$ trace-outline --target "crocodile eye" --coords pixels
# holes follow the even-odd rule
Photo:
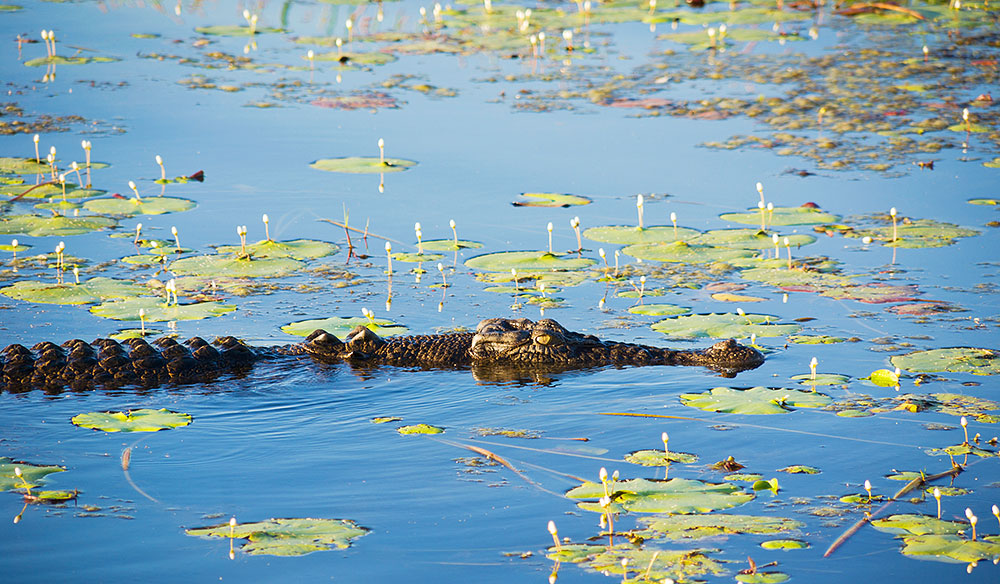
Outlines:
[[[534,341],[539,344],[544,345],[548,345],[553,339],[552,335],[547,334],[543,333],[534,337]]]

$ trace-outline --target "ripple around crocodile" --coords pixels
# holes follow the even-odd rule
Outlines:
[[[344,342],[323,330],[314,331],[302,343],[271,347],[252,347],[231,336],[221,337],[211,344],[197,336],[182,343],[166,336],[150,343],[136,338],[119,343],[110,339],[99,339],[90,344],[76,338],[59,345],[43,341],[29,349],[19,344],[10,345],[3,350],[0,389],[13,392],[67,387],[78,389],[100,386],[152,386],[168,383],[197,383],[210,381],[221,374],[247,372],[256,361],[308,357],[323,363],[346,362],[358,367],[386,366],[442,369],[471,368],[478,379],[513,380],[544,373],[608,366],[686,365],[703,366],[730,377],[741,371],[756,368],[765,361],[760,351],[729,339],[700,350],[681,350],[601,340],[596,337],[569,331],[550,318],[539,320],[494,318],[480,321],[475,333],[466,332],[398,337],[384,339],[362,326],[356,327]]]

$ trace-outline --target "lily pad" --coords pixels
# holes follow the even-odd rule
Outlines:
[[[0,157],[0,174],[47,174],[50,170],[50,166],[46,163],[38,162],[33,158],[5,157]]]
[[[46,283],[35,281],[19,281],[10,286],[0,289],[1,293],[12,298],[32,302],[58,304],[87,304],[115,298],[123,298],[134,297],[148,292],[147,288],[128,281],[102,277],[95,277],[79,284],[66,284]]]
[[[654,450],[650,449],[633,452],[625,456],[624,460],[630,463],[645,466],[669,466],[670,463],[675,462],[685,464],[692,464],[698,461],[698,456],[694,454],[674,451]]]
[[[677,241],[670,243],[650,243],[629,245],[623,249],[622,253],[641,259],[665,262],[695,263],[726,262],[738,258],[747,258],[755,255],[752,250],[735,249],[688,243],[684,241]]]
[[[969,527],[967,523],[939,519],[933,516],[916,514],[895,514],[885,518],[873,520],[870,524],[880,531],[896,534],[922,535],[935,534],[959,534]]]
[[[25,462],[16,462],[8,457],[0,457],[0,492],[23,488],[26,480],[29,487],[33,488],[39,485],[47,475],[57,472],[62,472],[66,470],[64,467],[52,465],[36,465]],[[20,470],[24,481],[16,476],[15,467]]]
[[[893,237],[894,233],[892,224],[866,229],[856,229],[845,233],[846,236],[859,238],[868,237],[881,242],[888,246],[907,248],[930,248],[947,246],[952,244],[959,238],[976,236],[981,233],[977,230],[960,227],[954,224],[927,219],[907,220],[897,222],[894,241]]]
[[[806,526],[802,522],[782,517],[722,514],[707,514],[642,517],[638,519],[638,523],[643,529],[638,533],[646,538],[661,537],[674,540],[683,539],[699,539],[724,535],[746,534],[759,535],[770,535],[795,531]]]
[[[637,226],[605,226],[586,229],[582,235],[591,240],[600,242],[622,244],[667,243],[689,239],[701,233],[694,229],[682,227],[675,228],[671,226],[653,226],[641,228]]]
[[[313,60],[320,61],[335,61],[344,66],[356,65],[369,66],[375,66],[382,65],[396,61],[397,58],[393,55],[386,53],[377,51],[371,52],[352,52],[340,50],[342,51],[332,51],[315,55]]]
[[[914,556],[925,559],[939,559],[943,561],[962,563],[974,563],[980,560],[996,561],[1000,559],[1000,542],[992,541],[990,537],[983,538],[976,541],[971,541],[956,535],[947,534],[943,535],[935,534],[907,536],[903,538],[904,546],[902,550],[903,555]]]
[[[303,337],[307,336],[317,329],[322,329],[334,335],[343,340],[355,328],[360,325],[365,326],[382,337],[400,335],[409,331],[406,327],[394,322],[382,319],[374,319],[374,322],[364,317],[331,317],[323,319],[313,319],[294,322],[282,326],[281,330],[286,333]]]
[[[444,256],[440,254],[414,253],[396,253],[392,256],[394,260],[410,263],[415,263],[432,262],[441,260]]]
[[[595,260],[568,254],[552,253],[544,251],[512,251],[486,254],[475,256],[466,260],[465,264],[468,268],[498,272],[508,272],[513,268],[520,272],[525,272],[547,270],[577,270],[596,264]]]
[[[71,183],[66,183],[65,194],[61,184],[43,184],[39,186],[28,184],[17,184],[0,186],[0,193],[5,195],[29,200],[50,199],[78,199],[99,196],[106,193],[102,190],[81,188]]]
[[[772,234],[758,229],[748,228],[713,230],[701,234],[689,240],[692,243],[724,247],[758,250],[771,249],[775,247]],[[792,234],[779,238],[783,250],[785,237],[789,240],[789,245],[797,248],[815,242],[816,237],[806,234]]]
[[[640,513],[663,513],[676,514],[707,513],[718,510],[731,508],[745,503],[753,499],[754,495],[733,484],[704,482],[699,480],[676,478],[664,481],[653,481],[640,478],[614,482],[613,502],[628,511]],[[602,484],[587,481],[565,493],[567,497],[574,499],[590,499],[594,501],[604,496],[604,488]],[[597,503],[586,504],[588,510],[601,510]]]
[[[358,538],[368,533],[368,529],[357,525],[354,521],[342,519],[287,518],[235,525],[231,527],[229,523],[200,528],[187,529],[185,533],[189,535],[210,538],[237,538],[250,540],[239,549],[251,555],[298,556],[313,552],[334,549],[346,549]]]
[[[44,490],[46,491],[33,491],[30,495],[26,493],[23,498],[31,503],[46,503],[50,504],[61,503],[76,499],[79,493],[78,491]]]
[[[806,549],[810,547],[808,543],[804,541],[795,539],[777,539],[765,541],[760,544],[763,549],[774,550]]]
[[[512,202],[513,206],[526,207],[566,207],[584,205],[590,204],[592,202],[590,198],[575,195],[555,193],[522,193],[520,196],[528,200]]]
[[[92,199],[84,203],[84,208],[92,212],[113,215],[131,216],[138,215],[156,215],[186,211],[196,207],[196,202],[187,199],[168,197],[147,197],[142,199],[132,198],[125,199],[115,198]]]
[[[704,393],[694,394],[683,394],[679,397],[684,405],[712,412],[729,413],[750,415],[785,414],[798,407],[813,408],[825,407],[831,403],[832,399],[824,394],[802,390],[778,388],[768,388],[760,386],[748,389],[740,389],[724,387],[718,387]]]
[[[165,305],[163,298],[153,297],[140,297],[121,300],[114,300],[105,302],[90,309],[93,314],[106,318],[123,321],[140,321],[139,310],[144,310],[144,321],[149,322],[159,322],[181,320],[196,320],[223,315],[236,310],[234,306],[215,301]]]
[[[738,573],[735,577],[736,580],[744,584],[780,584],[789,580],[790,576],[781,572],[762,572],[744,573]]]
[[[723,563],[708,556],[713,550],[671,550],[653,549],[647,545],[641,548],[628,544],[623,544],[612,547],[575,544],[563,545],[558,552],[551,546],[548,550],[548,557],[556,562],[582,563],[599,574],[623,575],[623,560],[630,571],[640,570],[652,582],[691,582],[702,581],[704,576],[711,575],[722,576],[726,571]]]
[[[842,374],[817,373],[815,377],[810,374],[793,375],[790,379],[797,381],[803,385],[817,386],[822,385],[842,385],[848,383],[850,377]]]
[[[800,206],[798,207],[776,207],[771,211],[764,211],[766,224],[779,226],[808,225],[831,223],[835,223],[841,220],[839,216],[825,212],[813,206]],[[750,209],[745,213],[727,213],[720,215],[720,219],[735,223],[757,225],[761,223],[761,211],[757,209]]]
[[[796,344],[833,344],[847,341],[844,338],[825,335],[790,335],[787,340]]]
[[[445,429],[437,426],[421,423],[421,424],[401,426],[395,430],[401,435],[421,434],[437,434],[444,433]]]
[[[108,63],[118,61],[118,58],[97,56],[89,57],[56,55],[49,57],[41,57],[24,61],[24,66],[33,67],[55,65],[81,65],[93,63]]]
[[[871,373],[868,378],[874,385],[881,387],[899,387],[899,375],[894,371],[886,369],[879,369]]]
[[[631,307],[627,310],[633,314],[638,314],[650,316],[669,316],[683,314],[690,312],[690,308],[669,304],[644,304]]]
[[[662,320],[651,325],[652,329],[665,334],[671,338],[747,338],[753,333],[760,337],[776,337],[797,333],[802,327],[797,324],[774,324],[779,318],[768,315],[752,314],[715,313],[707,314],[683,315]]]
[[[821,472],[818,468],[806,465],[793,465],[779,469],[778,468],[778,472],[785,472],[791,474],[818,474]]]
[[[339,249],[337,245],[323,241],[304,239],[285,241],[263,240],[246,246],[246,250],[253,258],[291,258],[299,260],[313,259],[328,256],[336,253]],[[226,253],[237,254],[241,253],[242,247],[233,245],[234,246],[221,246],[216,249],[220,253]]]
[[[387,158],[383,161],[379,158],[363,157],[343,157],[341,158],[320,159],[310,164],[311,167],[322,171],[359,174],[396,172],[403,171],[415,166],[417,162],[405,159]]]
[[[423,249],[433,251],[455,251],[463,249],[471,249],[484,247],[482,243],[473,241],[465,240],[442,239],[422,241]]]
[[[288,257],[254,259],[236,257],[229,255],[205,255],[179,259],[170,264],[170,270],[178,275],[191,275],[205,277],[223,276],[236,278],[255,277],[278,277],[297,271],[304,263]]]
[[[255,27],[252,31],[249,26],[243,25],[214,25],[210,26],[200,26],[195,28],[195,31],[201,34],[217,36],[229,36],[233,37],[252,36],[256,34],[279,33],[285,32],[284,29],[268,27]]]
[[[741,270],[739,274],[741,278],[765,283],[784,288],[794,288],[798,290],[813,288],[818,291],[833,287],[843,286],[852,284],[854,277],[815,271],[809,271],[801,269],[792,269],[772,267],[754,267],[747,269]]]
[[[979,348],[966,348],[947,348],[919,351],[903,355],[893,356],[890,360],[894,366],[906,371],[922,373],[929,372],[965,372],[980,375],[991,375],[1000,373],[1000,357],[995,350]]]
[[[0,217],[0,234],[22,234],[37,237],[78,235],[114,226],[118,223],[109,217],[93,216],[70,217],[59,215],[54,216],[22,215],[14,215],[12,216]]]
[[[185,426],[191,424],[192,416],[188,414],[175,412],[165,409],[140,409],[123,412],[94,412],[75,415],[70,421],[74,424],[81,427],[108,432],[152,432]]]

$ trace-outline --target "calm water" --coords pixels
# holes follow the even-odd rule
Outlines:
[[[163,156],[169,177],[205,170],[204,184],[168,185],[166,194],[198,201],[193,212],[121,220],[119,224],[166,240],[176,225],[182,244],[208,254],[211,245],[236,244],[235,226],[248,225],[252,242],[263,238],[261,214],[268,213],[274,239],[315,238],[346,245],[343,230],[317,219],[344,220],[391,240],[396,250],[413,251],[413,222],[421,222],[425,239],[447,238],[454,218],[461,238],[482,242],[484,252],[546,248],[551,220],[555,250],[576,248],[569,220],[578,215],[584,227],[635,223],[635,194],[646,193],[646,224],[667,224],[673,211],[682,225],[702,230],[735,227],[717,216],[756,205],[756,181],[779,207],[812,202],[840,216],[883,213],[895,205],[907,217],[930,218],[979,229],[983,234],[941,248],[896,250],[838,236],[823,238],[794,254],[832,257],[865,280],[918,285],[925,298],[949,302],[966,310],[921,320],[893,315],[879,305],[783,291],[753,281],[742,293],[766,298],[746,310],[805,321],[805,333],[861,338],[859,343],[784,346],[784,339],[761,339],[773,352],[764,366],[728,381],[702,369],[650,368],[572,372],[542,381],[478,382],[469,371],[355,371],[342,367],[263,365],[244,378],[225,378],[208,385],[135,390],[0,395],[0,456],[68,468],[49,477],[47,488],[81,490],[76,505],[27,507],[19,523],[0,522],[0,570],[20,581],[214,580],[297,581],[465,580],[545,582],[553,570],[547,521],[578,544],[599,533],[596,517],[561,495],[582,477],[595,480],[602,465],[627,477],[662,478],[663,471],[628,465],[621,457],[634,450],[660,447],[660,432],[669,431],[671,447],[700,456],[696,465],[674,465],[670,476],[722,480],[707,465],[730,456],[783,487],[730,512],[787,516],[803,521],[810,549],[776,553],[758,547],[765,537],[746,535],[656,546],[716,548],[732,573],[708,581],[729,581],[748,555],[803,582],[838,582],[884,572],[920,580],[997,581],[997,568],[984,561],[967,576],[964,564],[921,562],[902,556],[892,536],[865,527],[829,560],[821,554],[862,512],[830,519],[808,513],[871,480],[877,493],[892,493],[903,484],[882,478],[894,469],[941,472],[949,463],[923,451],[963,441],[956,415],[892,412],[856,419],[804,408],[780,417],[713,414],[684,406],[677,396],[721,387],[791,386],[815,355],[820,371],[850,375],[849,387],[823,390],[838,400],[860,393],[886,398],[896,392],[859,380],[889,362],[873,339],[885,337],[923,349],[956,346],[997,347],[996,251],[995,209],[965,203],[971,197],[996,197],[996,171],[979,163],[992,158],[986,138],[936,153],[934,172],[907,166],[900,177],[859,170],[819,171],[807,160],[754,149],[719,151],[697,145],[762,130],[745,116],[716,121],[675,117],[635,118],[636,111],[573,101],[575,109],[528,113],[514,107],[519,89],[572,91],[581,81],[504,82],[501,77],[592,66],[629,75],[677,46],[638,23],[591,26],[593,52],[568,66],[550,58],[536,64],[499,53],[406,55],[384,66],[338,74],[325,61],[310,72],[297,36],[347,36],[344,20],[352,16],[359,36],[375,17],[376,7],[294,2],[258,6],[261,26],[285,26],[287,33],[261,34],[247,57],[284,67],[270,72],[198,68],[170,56],[203,60],[211,50],[242,56],[247,38],[196,34],[197,26],[241,24],[243,4],[167,5],[29,2],[0,18],[7,45],[0,57],[8,101],[36,115],[81,115],[88,121],[42,135],[41,147],[56,146],[61,161],[83,160],[80,139],[92,140],[94,159],[112,166],[95,172],[94,187],[129,196],[129,179],[146,195],[158,194],[156,155]],[[278,280],[271,293],[225,298],[239,309],[219,318],[176,323],[180,336],[234,334],[259,344],[295,342],[278,327],[299,319],[357,315],[366,307],[419,333],[468,326],[491,316],[540,317],[538,307],[511,308],[511,296],[490,292],[462,262],[479,251],[445,255],[451,287],[442,295],[435,265],[419,278],[398,262],[388,309],[383,240],[372,237],[361,261],[341,252],[310,264],[349,270],[361,283],[344,289],[310,271]],[[187,537],[183,529],[221,523],[233,516],[243,523],[275,517],[349,518],[372,530],[349,548],[292,558],[230,554],[227,541]],[[698,347],[710,342],[668,341],[647,326],[660,319],[629,314],[632,301],[592,279],[557,292],[566,305],[544,313],[570,328],[617,340]],[[122,326],[79,307],[32,304],[0,296],[0,344],[106,336]],[[79,412],[166,407],[195,417],[189,427],[151,434],[110,434],[77,428],[68,421]],[[457,91],[457,97],[433,97],[411,89],[382,89],[401,102],[398,109],[344,111],[309,105],[319,92],[375,91],[394,74]],[[954,482],[972,493],[944,500],[945,516],[958,519],[969,506],[982,518],[982,533],[998,533],[990,513],[1000,475],[995,459],[981,459]],[[815,42],[736,44],[738,52],[822,54],[865,36],[824,8]],[[129,239],[111,239],[105,231],[70,237],[17,237],[43,254],[65,240],[68,252],[98,265],[136,252]],[[377,155],[381,137],[390,156],[419,161],[413,170],[386,175],[382,194],[378,176],[324,173],[307,166],[318,158]],[[22,61],[45,55],[41,42],[15,48],[17,34],[37,40],[42,27],[55,30],[60,54],[115,56],[117,62],[58,67],[54,81]],[[995,378],[945,373],[940,381],[903,391],[966,394],[1000,401]],[[748,99],[775,88],[696,80],[673,86],[665,98],[737,94]],[[593,204],[565,209],[517,208],[509,204],[522,192],[562,192],[589,196]],[[698,313],[735,311],[703,290],[677,287],[658,300],[692,307]],[[419,2],[385,3],[382,31],[419,31]],[[475,444],[507,458],[531,483],[500,466],[474,472],[454,459],[474,455],[460,444]],[[403,436],[370,418],[390,415],[446,427],[443,436]],[[0,135],[0,156],[33,156],[31,134]],[[202,74],[218,84],[252,84],[237,92],[188,88],[177,81]],[[559,581],[616,581],[580,566],[563,564]],[[146,280],[155,273],[118,264],[83,272]],[[478,435],[483,427],[537,430],[537,440]],[[3,285],[25,278],[53,279],[51,271],[13,273],[4,254]],[[3,493],[0,514],[13,518],[23,506],[19,495]],[[610,417],[599,412],[634,412],[689,417],[697,420]],[[275,83],[302,82],[295,99],[274,99]],[[934,513],[934,499],[915,505],[897,503],[890,512]],[[817,466],[820,475],[787,475],[776,470],[794,463]],[[588,258],[619,246],[584,241]],[[989,439],[997,427],[973,421],[968,430]],[[123,474],[118,456],[131,446],[132,470]],[[962,86],[968,100],[991,87]],[[635,526],[635,514],[615,523],[621,531]],[[785,172],[793,168],[817,172],[807,178]],[[927,423],[948,424],[951,431],[926,430]],[[279,107],[248,106],[266,100]]]

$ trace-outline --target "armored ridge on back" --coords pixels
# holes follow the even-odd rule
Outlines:
[[[644,345],[601,340],[596,337],[569,331],[550,318],[539,320],[494,318],[480,321],[475,333],[466,332],[398,337],[384,339],[361,325],[352,331],[345,342],[321,329],[311,333],[302,343],[272,347],[252,347],[233,337],[221,337],[211,344],[197,337],[181,343],[171,338],[160,338],[151,344],[139,338],[120,342],[101,338],[90,344],[77,339],[58,345],[45,341],[30,348],[14,344],[3,349],[0,390],[15,391],[68,387],[78,389],[99,386],[153,386],[165,383],[194,383],[211,381],[222,373],[247,371],[256,361],[307,356],[324,363],[346,362],[357,365],[420,368],[481,368],[558,371],[609,366],[684,365],[704,366],[730,376],[740,371],[756,368],[765,361],[760,351],[729,339],[702,350],[675,350]]]

